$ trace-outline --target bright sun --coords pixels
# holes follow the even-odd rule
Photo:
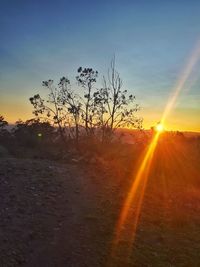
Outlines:
[[[164,128],[162,124],[160,123],[158,123],[155,128],[156,128],[156,131],[159,132],[163,132],[164,130]]]

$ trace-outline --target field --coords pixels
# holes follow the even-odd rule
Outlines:
[[[133,227],[137,208],[134,203],[129,212],[129,219],[123,227],[135,231],[134,238],[130,245],[130,235],[121,236],[113,255],[113,244],[117,222],[126,197],[135,178],[136,173],[148,145],[128,145],[120,144],[111,148],[104,148],[103,152],[88,160],[78,156],[70,160],[54,161],[42,159],[32,159],[14,158],[8,155],[0,159],[0,210],[1,214],[0,249],[0,266],[37,266],[46,267],[60,266],[79,267],[114,266],[118,267],[128,266],[193,267],[200,267],[200,140],[196,138],[185,138],[181,136],[165,137],[159,139],[152,161],[144,194],[138,216],[137,227]],[[137,191],[139,197],[141,192]]]

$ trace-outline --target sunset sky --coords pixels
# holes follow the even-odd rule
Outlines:
[[[160,0],[142,0],[138,1],[130,0],[73,1],[61,0],[54,1],[24,0],[13,1],[9,0],[0,0],[0,112],[8,121],[13,123],[20,118],[24,120],[32,117],[32,107],[28,100],[31,95],[45,90],[41,86],[41,82],[50,78],[56,81],[61,77],[67,75],[75,85],[76,70],[79,66],[92,67],[98,70],[100,75],[106,74],[111,60],[115,54],[117,68],[121,75],[125,88],[135,95],[137,100],[141,107],[140,115],[144,118],[144,127],[149,128],[160,120],[166,104],[175,87],[185,67],[200,39],[200,0],[170,0],[166,1]],[[167,117],[165,127],[169,130],[200,131],[200,62],[197,61],[182,89],[173,108]]]

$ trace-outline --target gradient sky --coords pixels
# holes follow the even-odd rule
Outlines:
[[[0,0],[0,112],[11,122],[32,117],[31,112],[32,108],[27,98],[42,90],[41,81],[51,78],[56,81],[61,76],[66,75],[73,79],[79,66],[86,66],[95,68],[102,74],[106,73],[111,59],[115,53],[117,68],[123,78],[124,86],[134,94],[141,107],[140,115],[144,117],[144,126],[147,128],[159,121],[170,94],[179,78],[180,74],[200,37],[200,1],[196,0],[176,0],[160,1],[150,0],[131,1],[126,0],[76,1],[58,0],[54,1],[22,0]],[[198,63],[195,68],[177,100],[176,105],[166,121],[166,129],[178,130],[200,131],[200,64]]]

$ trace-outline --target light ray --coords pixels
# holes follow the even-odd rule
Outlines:
[[[167,103],[162,116],[161,122],[163,125],[165,121],[171,110],[173,109],[177,99],[185,84],[192,72],[200,57],[200,41],[199,41],[196,46],[190,58],[189,59],[187,64],[181,75],[176,85],[172,95],[170,97]]]
[[[136,204],[136,211],[134,215],[134,219],[131,223],[131,232],[127,233],[129,237],[129,241],[130,245],[133,242],[135,235],[139,218],[141,208],[146,185],[153,156],[157,143],[160,133],[161,132],[156,132],[156,133],[147,150],[140,166],[135,177],[130,190],[126,199],[123,205],[115,231],[115,237],[113,243],[112,253],[112,257],[114,256],[116,251],[115,251],[120,240],[120,238],[124,228],[124,226],[127,220],[131,206],[133,206],[133,203]],[[138,196],[138,189],[140,189],[139,195],[139,199]]]

